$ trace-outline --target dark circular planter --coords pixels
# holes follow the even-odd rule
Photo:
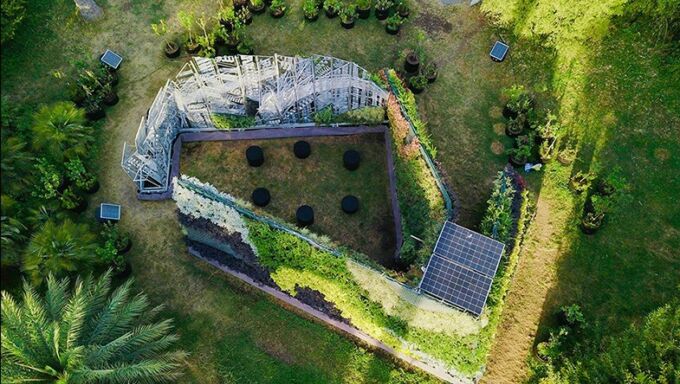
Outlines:
[[[200,45],[195,43],[191,44],[187,43],[186,45],[185,43],[185,49],[189,54],[193,54],[197,53],[200,49]]]
[[[121,248],[117,250],[119,255],[125,254],[126,253],[130,251],[132,247],[132,241],[129,237],[128,240],[126,244]]]
[[[116,273],[116,277],[122,279],[127,279],[132,273],[132,268],[130,263],[128,262],[126,262],[124,268],[120,271]]]
[[[87,193],[90,194],[96,193],[99,190],[100,186],[100,184],[98,180],[96,180],[92,187],[84,191]]]
[[[319,16],[319,15],[318,11],[314,16],[305,15],[305,19],[308,21],[312,22],[318,20]]]
[[[167,58],[175,58],[179,56],[180,52],[180,46],[177,44],[173,43],[172,45],[166,45],[164,49],[164,52]]]
[[[523,167],[528,161],[528,159],[518,159],[516,158],[512,155],[510,155],[509,158],[509,162],[514,166],[519,167]]]
[[[112,92],[110,93],[104,97],[103,101],[105,105],[110,106],[112,106],[118,103],[119,99],[118,95],[114,92]]]
[[[609,196],[613,194],[616,192],[615,187],[611,185],[611,184],[604,180],[600,180],[597,185],[597,191],[599,195],[604,196]]]
[[[284,16],[285,12],[286,11],[282,10],[278,9],[280,10],[274,10],[270,11],[271,16],[274,18],[280,18]]]
[[[370,17],[370,13],[371,9],[369,8],[365,9],[357,9],[357,13],[359,18],[364,19],[366,19]]]
[[[309,143],[305,141],[301,140],[299,141],[298,141],[294,144],[293,149],[295,156],[300,159],[304,159],[310,156],[311,152],[311,147]]]
[[[398,13],[400,17],[404,18],[408,18],[410,14],[410,10],[406,9],[407,10],[399,10]]]
[[[251,4],[249,4],[249,7],[250,11],[254,14],[261,14],[264,12],[265,8],[265,4],[263,3],[260,7],[256,7]]]
[[[512,131],[510,130],[509,125],[510,124],[506,124],[505,132],[508,137],[516,137],[520,135],[523,131],[523,129],[518,132]]]
[[[426,74],[426,77],[428,81],[428,83],[432,83],[435,82],[438,76],[438,72],[436,68],[433,71]]]
[[[247,0],[233,0],[233,6],[235,10],[238,10],[248,5],[249,1]]]
[[[579,226],[582,232],[583,233],[587,235],[592,235],[596,233],[600,228],[600,226],[596,227],[593,227],[585,225],[582,220],[582,222],[580,226]]]
[[[418,56],[414,53],[409,53],[406,57],[405,59],[404,66],[405,71],[409,73],[417,73],[418,70],[420,65],[420,61]]]
[[[106,116],[105,115],[105,111],[102,107],[95,109],[86,111],[86,118],[91,121],[93,121],[101,119]]]
[[[264,162],[264,157],[263,150],[258,146],[249,146],[246,151],[246,158],[250,166],[257,167],[261,166]]]
[[[243,21],[245,25],[250,25],[252,22],[253,20],[252,13],[249,17],[244,20]]]
[[[253,202],[256,206],[263,207],[268,205],[271,199],[270,192],[265,188],[259,187],[261,188],[257,188],[251,193],[251,198]]]
[[[400,29],[399,27],[395,28],[392,28],[386,25],[386,27],[385,28],[387,33],[392,35],[396,35],[398,34]]]
[[[347,169],[351,171],[358,169],[360,162],[360,153],[355,150],[347,150],[343,155],[343,166]]]
[[[517,112],[516,112],[511,109],[506,105],[503,109],[503,116],[508,119],[513,118],[513,119],[517,117],[518,116]]]
[[[236,53],[238,49],[239,41],[226,41],[225,44],[226,49],[232,54]]]
[[[297,209],[296,214],[296,219],[299,226],[304,227],[314,224],[314,213],[313,208],[307,205],[302,205]]]
[[[88,204],[87,200],[83,199],[82,199],[80,203],[74,208],[70,210],[77,213],[81,213],[83,212],[87,209],[88,205]]]
[[[386,20],[389,14],[389,9],[377,9],[376,7],[375,12],[376,18],[379,20]]]
[[[348,214],[352,214],[356,213],[359,209],[359,199],[356,197],[352,195],[348,195],[343,198],[341,202],[341,207],[342,211]]]
[[[337,17],[338,13],[338,10],[336,9],[324,9],[324,11],[327,17],[329,18],[333,18]]]
[[[347,29],[351,29],[355,26],[355,22],[353,18],[351,21],[347,22],[341,20],[341,24],[343,28]]]
[[[421,87],[412,86],[412,84],[410,87],[411,91],[415,94],[419,94],[423,92],[425,88]]]

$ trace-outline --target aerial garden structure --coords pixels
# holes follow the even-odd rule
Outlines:
[[[354,63],[330,57],[238,56],[195,58],[160,90],[146,116],[142,118],[133,149],[125,146],[121,165],[137,186],[139,199],[174,199],[190,253],[326,322],[448,382],[471,382],[482,374],[485,362],[500,314],[504,293],[515,262],[518,236],[502,242],[454,225],[451,197],[433,159],[435,150],[427,138],[412,95],[392,69],[374,76]],[[183,143],[189,142],[355,135],[380,132],[385,138],[390,201],[395,233],[394,258],[408,277],[393,270],[393,264],[381,262],[341,243],[303,228],[314,223],[314,209],[304,204],[297,209],[297,225],[262,211],[273,197],[262,187],[252,193],[254,206],[190,175],[180,175],[179,155]],[[521,188],[511,189],[510,199],[515,201],[514,233],[521,233],[524,213]],[[361,166],[361,154],[349,151],[338,166],[344,172],[352,172]],[[268,157],[259,147],[251,146],[246,153],[250,167],[259,167]],[[362,208],[358,198],[348,195],[338,207],[348,215]],[[305,140],[295,144],[296,161],[307,161],[311,148]],[[356,117],[368,110],[381,111],[372,121]],[[501,174],[512,187],[513,172],[508,170]],[[298,153],[304,143],[305,157]]]

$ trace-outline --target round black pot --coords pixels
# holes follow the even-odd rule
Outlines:
[[[511,109],[506,105],[503,110],[503,116],[508,119],[513,118],[513,119],[517,117],[518,115],[519,114]]]
[[[408,18],[409,14],[410,16],[410,10],[408,9],[404,9],[406,10],[399,10],[398,13],[400,17],[404,18]]]
[[[425,88],[421,87],[419,87],[411,86],[410,88],[413,94],[419,94],[423,92]]]
[[[509,162],[514,166],[519,167],[523,167],[528,161],[528,159],[518,159],[516,158],[512,155],[510,155],[509,158]]]
[[[271,16],[274,18],[280,18],[284,16],[285,12],[286,11],[282,10],[279,9],[277,10],[270,11]]]
[[[406,56],[404,64],[404,68],[406,72],[411,73],[415,73],[418,71],[420,63],[418,56],[414,53],[411,53]]]
[[[83,199],[82,199],[80,203],[75,208],[71,209],[73,212],[80,213],[84,212],[87,208],[88,207],[88,203],[87,200]]]
[[[189,54],[193,54],[197,53],[200,49],[200,45],[196,43],[191,44],[187,43],[185,45],[185,49]]]
[[[375,12],[376,18],[379,20],[386,20],[389,14],[389,9],[377,9],[376,7]]]
[[[114,92],[111,92],[105,96],[103,100],[104,104],[108,106],[112,106],[118,103],[119,99],[118,95]]]
[[[130,251],[132,247],[132,241],[129,237],[128,240],[126,244],[121,248],[117,250],[119,255],[125,254],[126,253]]]
[[[386,25],[386,32],[389,34],[393,35],[397,35],[399,31],[400,28],[399,27],[395,28],[390,28],[390,27]]]
[[[298,141],[294,144],[293,149],[295,156],[300,159],[304,159],[310,156],[311,152],[311,147],[309,143],[305,141],[301,140],[299,141]]]
[[[355,150],[347,150],[343,155],[343,166],[347,169],[351,171],[358,169],[360,162],[360,153]]]
[[[93,184],[93,186],[85,191],[86,193],[91,194],[95,193],[99,190],[100,186],[100,184],[98,180]]]
[[[593,227],[584,225],[583,220],[580,226],[579,226],[582,232],[587,235],[591,235],[596,233],[599,229],[601,227]]]
[[[259,187],[261,188],[257,188],[251,193],[251,198],[253,202],[256,206],[263,207],[268,205],[271,199],[271,197],[269,191],[265,188]]]
[[[258,146],[249,146],[246,151],[246,158],[249,165],[253,167],[257,167],[261,166],[264,162],[264,157],[263,150]]]
[[[256,7],[251,4],[249,6],[250,11],[254,14],[261,14],[264,12],[265,8],[265,4],[263,3],[260,7]]]
[[[347,29],[351,29],[354,27],[355,23],[354,19],[350,20],[352,21],[346,22],[341,20],[341,24],[343,28]]]
[[[341,207],[342,211],[348,214],[352,214],[356,213],[359,209],[359,199],[356,197],[352,195],[348,195],[343,198],[341,202]]]
[[[164,49],[164,52],[167,58],[175,58],[179,56],[180,52],[180,48],[178,44],[173,43],[172,45],[166,45]]]
[[[324,10],[327,17],[330,18],[335,18],[338,14],[338,10],[336,9],[330,8],[332,9],[326,9]]]
[[[235,41],[226,41],[225,44],[226,49],[231,53],[236,53],[238,49],[239,41],[237,40]]]
[[[428,81],[428,83],[432,83],[435,82],[438,76],[438,71],[435,69],[433,72],[429,73],[426,77]]]
[[[296,214],[296,220],[299,226],[304,227],[314,224],[314,213],[313,208],[307,205],[302,205],[297,209]]]
[[[366,19],[370,17],[370,13],[371,9],[369,8],[365,9],[357,9],[357,13],[359,18],[364,19]]]
[[[305,19],[308,21],[312,22],[318,20],[319,16],[319,15],[318,11],[315,15],[311,16],[305,15]]]
[[[509,125],[507,123],[506,125],[505,132],[508,137],[516,137],[520,135],[523,131],[524,130],[522,130],[518,132],[514,132],[509,129]]]
[[[132,273],[132,268],[130,263],[126,261],[125,266],[121,271],[116,273],[116,277],[122,279],[127,279]]]
[[[86,114],[86,118],[89,120],[93,121],[98,120],[104,117],[105,117],[105,112],[103,108],[99,107],[99,108],[92,110],[87,111]]]

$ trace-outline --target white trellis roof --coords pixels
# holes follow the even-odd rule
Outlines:
[[[197,57],[183,67],[174,80],[169,80],[158,93],[146,116],[142,118],[135,140],[135,149],[124,146],[122,167],[138,186],[140,193],[164,192],[168,189],[171,151],[172,142],[178,134],[183,132],[215,129],[212,118],[213,114],[227,114],[241,116],[254,115],[257,127],[275,127],[279,125],[311,122],[314,112],[330,105],[336,114],[363,107],[383,105],[388,93],[370,80],[370,73],[352,62],[324,56],[299,57],[238,55],[218,57],[214,59]]]

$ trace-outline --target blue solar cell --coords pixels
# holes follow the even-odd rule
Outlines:
[[[447,221],[443,227],[436,245],[434,252],[443,257],[448,258],[462,265],[477,271],[485,275],[493,277],[497,269],[504,247],[502,243],[468,229]]]
[[[121,206],[116,204],[112,204],[102,203],[100,207],[100,216],[102,219],[106,219],[119,220],[121,215]]]
[[[509,46],[499,41],[497,41],[492,48],[490,55],[493,59],[500,61],[504,60],[505,57],[509,49]]]
[[[121,63],[123,59],[122,57],[114,52],[107,49],[103,55],[101,56],[100,61],[114,69],[117,69]]]

